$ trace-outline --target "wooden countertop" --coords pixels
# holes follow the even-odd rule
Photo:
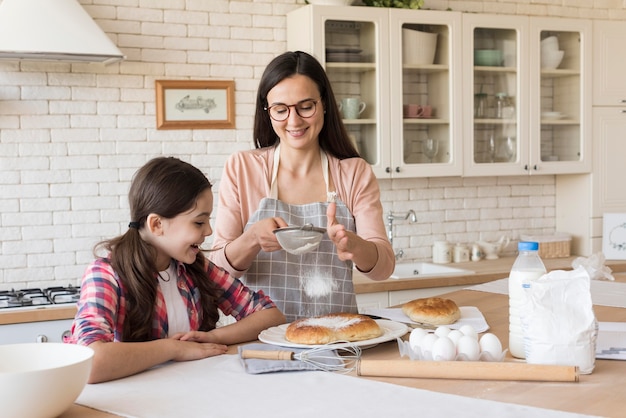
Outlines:
[[[428,288],[479,284],[507,277],[516,257],[504,257],[494,260],[483,260],[475,262],[453,263],[448,266],[474,271],[476,274],[457,276],[424,278],[418,279],[389,279],[381,281],[372,281],[356,270],[353,276],[354,289],[356,294]],[[566,258],[542,259],[548,271],[560,269],[567,270],[571,269],[571,263],[577,257],[573,256]],[[613,273],[626,272],[626,261],[620,260],[618,261],[606,261],[606,265],[612,269]]]
[[[505,381],[440,379],[396,378],[367,378],[373,380],[422,389],[470,397],[564,411],[568,412],[601,416],[616,416],[623,408],[623,389],[626,385],[626,361],[604,360],[596,360],[595,368],[592,374],[580,376],[580,381],[576,383]],[[470,290],[462,290],[445,294],[449,298],[454,300],[461,306],[477,306],[485,317],[490,327],[489,331],[497,335],[502,341],[504,346],[508,346],[508,297],[504,295]],[[399,353],[396,341],[391,341],[363,351],[363,359],[399,359]],[[599,321],[626,322],[626,309],[601,306],[595,306],[594,310]],[[74,405],[60,417],[65,418],[105,418],[113,415],[83,407],[78,405]],[[616,281],[626,282],[626,274],[617,274]],[[236,347],[232,346],[228,353],[236,354]],[[520,361],[507,356],[506,361]]]

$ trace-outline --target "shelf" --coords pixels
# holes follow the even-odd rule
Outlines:
[[[404,119],[403,120],[404,124],[448,124],[451,122],[447,119],[435,118],[406,118]]]
[[[541,69],[541,76],[544,77],[552,77],[556,78],[557,77],[580,76],[580,71],[578,70],[562,69]]]
[[[448,65],[437,64],[427,65],[421,65],[405,64],[401,67],[405,70],[416,70],[423,73],[430,73],[445,72],[450,70]]]
[[[340,62],[342,63],[336,62],[326,62],[326,68],[331,69],[337,71],[342,70],[346,72],[355,72],[376,71],[376,63],[356,63]]]
[[[557,119],[559,120],[551,119],[542,119],[541,122],[542,125],[576,125],[580,124],[580,120],[570,119]]]
[[[345,126],[346,125],[359,125],[370,124],[374,124],[376,123],[376,119],[342,119]]]
[[[513,67],[491,66],[474,66],[474,72],[477,73],[481,72],[490,73],[515,73],[517,72],[517,68]]]

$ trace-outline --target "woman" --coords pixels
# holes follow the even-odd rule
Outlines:
[[[181,361],[200,359],[225,353],[229,344],[255,340],[261,330],[285,322],[284,316],[262,291],[253,292],[235,278],[206,260],[199,247],[212,232],[209,221],[213,205],[212,185],[198,169],[178,159],[161,157],[149,161],[134,175],[129,194],[131,220],[128,230],[122,235],[99,244],[96,248],[102,247],[108,251],[107,258],[97,258],[87,269],[82,281],[78,310],[73,323],[70,342],[87,345],[95,351],[89,383],[96,383],[129,376],[170,360]],[[239,321],[231,325],[215,328],[219,317],[218,308]]]
[[[385,234],[378,184],[369,164],[359,156],[343,125],[330,83],[320,63],[309,54],[297,51],[285,53],[275,58],[266,68],[258,88],[254,126],[255,150],[236,153],[227,160],[220,183],[218,210],[212,259],[252,288],[265,290],[290,320],[333,312],[356,312],[357,308],[352,283],[353,264],[370,279],[383,280],[390,276],[395,265],[392,248]],[[316,251],[300,255],[289,254],[280,247],[273,232],[276,228],[307,224],[328,228],[323,241]]]

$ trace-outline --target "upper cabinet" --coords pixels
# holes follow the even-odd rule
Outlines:
[[[332,83],[337,101],[342,104],[345,124],[364,158],[368,161],[379,178],[585,173],[591,169],[590,146],[591,74],[590,67],[591,23],[582,20],[369,7],[309,6],[290,11],[287,22],[287,43],[290,50],[304,50],[316,56],[324,66]]]
[[[626,56],[623,52],[626,42],[626,24],[623,20],[613,21],[594,21],[593,58],[594,65],[593,70],[593,106],[626,106]]]
[[[346,127],[354,139],[361,154],[370,163],[378,178],[389,178],[460,175],[462,171],[461,146],[461,103],[453,98],[460,97],[460,44],[460,13],[363,7],[305,6],[288,14],[288,49],[311,52],[324,66],[333,86],[336,99],[341,105]],[[348,99],[353,99],[360,112],[347,113]]]
[[[506,175],[584,173],[591,170],[590,140],[591,131],[590,102],[591,86],[590,51],[591,23],[586,21],[551,18],[532,18],[521,16],[466,14],[463,18],[464,41],[465,127],[466,148],[464,170],[464,175]]]

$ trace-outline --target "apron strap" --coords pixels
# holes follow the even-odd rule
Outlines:
[[[276,147],[274,155],[274,161],[271,180],[270,193],[269,197],[278,200],[277,177],[277,173],[279,164],[280,156],[280,143]],[[326,185],[326,191],[328,195],[329,189],[329,169],[328,158],[326,154],[320,149],[320,154],[323,173],[324,180]]]

